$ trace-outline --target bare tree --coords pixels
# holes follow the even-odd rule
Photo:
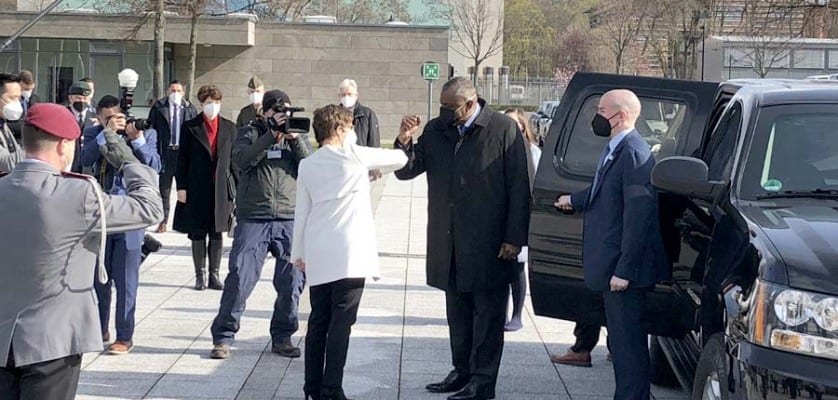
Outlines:
[[[661,73],[666,77],[673,78],[692,79],[697,66],[697,46],[709,31],[710,27],[703,23],[703,18],[708,12],[704,0],[653,0],[649,3],[655,11],[647,16],[642,53],[647,54],[660,68]]]
[[[475,77],[479,72],[479,67],[484,61],[500,52],[503,46],[503,37],[504,15],[492,6],[495,2],[488,0],[451,0],[450,4],[452,24],[453,41],[458,44],[453,47],[455,51],[472,62],[474,69]]]
[[[633,45],[635,45],[647,19],[654,11],[647,0],[615,0],[603,4],[597,9],[593,10],[593,22],[602,35],[607,46],[613,55],[615,63],[615,73],[620,74],[624,72],[627,60]]]
[[[153,88],[152,92],[155,99],[163,98],[165,85],[164,81],[165,33],[165,26],[166,22],[165,15],[165,0],[155,0],[155,14],[154,37],[154,58],[153,81]]]
[[[773,69],[790,66],[793,49],[797,48],[804,31],[803,14],[806,7],[806,0],[743,0],[741,10],[740,21],[734,32],[742,42],[737,59],[732,61],[749,66],[760,78],[765,78]]]

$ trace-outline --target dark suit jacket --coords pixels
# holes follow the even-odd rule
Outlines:
[[[437,118],[429,121],[417,142],[403,147],[397,139],[395,147],[404,149],[409,159],[408,164],[394,174],[400,179],[411,179],[426,171],[428,180],[427,279],[429,286],[449,291],[449,276],[452,264],[456,271],[456,289],[460,292],[478,292],[501,288],[517,276],[517,262],[500,260],[497,256],[503,242],[523,247],[527,240],[530,205],[530,198],[524,140],[513,120],[491,109],[480,99],[482,110],[462,140],[456,127],[444,123]]]
[[[600,170],[597,185],[571,195],[574,210],[584,212],[583,245],[583,268],[586,285],[592,290],[603,291],[610,290],[610,280],[613,275],[629,280],[631,288],[644,288],[653,286],[656,282],[666,279],[668,272],[666,257],[659,227],[657,193],[650,181],[651,171],[655,164],[648,145],[635,130],[623,139]]]
[[[74,159],[71,171],[77,173],[83,173],[82,157],[80,156],[83,152],[84,138],[83,136],[76,140],[76,153],[77,155]],[[82,124],[79,125],[81,132],[84,132],[85,130],[98,124],[96,109],[91,104],[87,108],[87,113]],[[68,110],[73,113],[72,107],[68,106]]]
[[[354,128],[357,135],[357,144],[361,146],[380,148],[380,141],[379,122],[375,113],[373,110],[358,103],[353,109],[354,119]]]
[[[247,127],[252,121],[256,120],[259,115],[254,105],[253,104],[249,104],[241,109],[237,118],[236,125],[237,128]]]
[[[166,165],[167,156],[171,141],[170,110],[170,105],[167,97],[156,102],[149,113],[149,120],[154,128],[158,133],[157,151],[163,161],[162,170],[167,170],[176,166],[172,165]],[[183,99],[182,108],[182,113],[180,121],[184,123],[196,117],[199,113],[192,104]],[[181,140],[185,134],[181,127]]]
[[[173,229],[185,233],[214,232],[227,232],[230,228],[231,218],[235,196],[235,177],[231,162],[232,148],[237,132],[235,125],[231,121],[219,116],[216,154],[213,158],[202,113],[185,123],[182,131],[176,171],[177,190],[187,190],[187,203],[177,203],[174,216]]]

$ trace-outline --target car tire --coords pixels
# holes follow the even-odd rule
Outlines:
[[[656,336],[650,334],[649,343],[649,349],[651,369],[651,383],[659,386],[670,387],[675,387],[679,385],[677,378],[668,360],[665,355],[661,346],[660,339]]]
[[[710,337],[704,346],[696,371],[691,398],[693,400],[729,400],[730,394],[728,391],[728,362],[725,348],[724,335],[721,333],[716,333]]]

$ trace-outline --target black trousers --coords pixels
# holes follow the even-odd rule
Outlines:
[[[476,385],[479,392],[485,395],[494,395],[496,382],[504,344],[504,329],[508,291],[508,285],[500,288],[477,292],[460,292],[450,286],[446,293],[446,307],[453,366],[458,373],[470,377],[470,382]]]
[[[9,362],[5,368],[0,368],[0,400],[71,400],[75,398],[80,373],[81,355],[74,355],[58,359],[16,368],[11,355]]]
[[[365,278],[348,278],[337,281],[309,287],[311,307],[305,341],[305,391],[309,393],[318,393],[323,388],[337,389],[342,388],[343,374],[347,356],[351,327],[355,322],[365,283]]]
[[[159,187],[163,203],[164,217],[164,222],[168,221],[170,213],[170,198],[173,181],[178,155],[178,151],[167,147],[164,151],[163,159],[164,167],[159,178]]]
[[[601,327],[600,322],[601,318],[605,313],[602,296],[599,292],[591,292],[591,295],[581,300],[578,306],[579,312],[579,316],[573,331],[576,340],[570,350],[577,353],[582,352],[590,352],[597,346],[600,336]]]
[[[647,289],[635,289],[631,288],[622,292],[604,292],[604,303],[609,334],[609,343],[611,347],[616,385],[614,400],[650,400],[650,363],[646,330],[646,297]]]

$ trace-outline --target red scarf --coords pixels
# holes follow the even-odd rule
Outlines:
[[[219,118],[217,117],[213,120],[208,120],[206,116],[204,116],[204,123],[208,138],[210,146],[211,154],[213,161],[217,160],[217,146],[218,126],[218,122]]]

